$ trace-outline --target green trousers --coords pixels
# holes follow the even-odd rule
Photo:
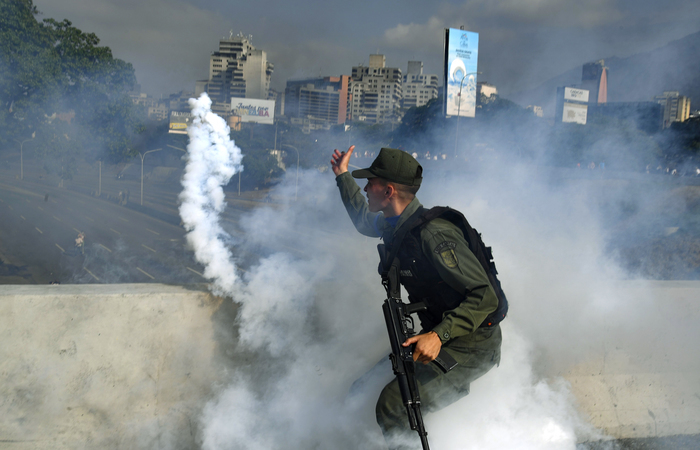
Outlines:
[[[500,362],[501,332],[499,324],[489,328],[481,328],[470,335],[458,338],[446,343],[443,348],[454,357],[459,364],[445,375],[435,364],[416,364],[415,372],[421,401],[421,410],[423,414],[439,410],[469,394],[470,383],[483,375]],[[406,412],[396,378],[384,387],[376,406],[377,421],[390,449],[420,448],[420,441],[417,433],[410,428]],[[407,443],[416,443],[408,446]]]

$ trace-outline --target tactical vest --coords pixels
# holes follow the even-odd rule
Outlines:
[[[506,318],[508,303],[499,281],[496,276],[497,272],[493,260],[490,247],[485,246],[478,232],[471,227],[465,217],[459,212],[448,207],[436,207],[429,210],[422,207],[416,220],[410,220],[404,226],[411,227],[405,235],[396,255],[400,263],[400,281],[407,292],[410,303],[424,302],[428,309],[418,313],[423,329],[430,330],[443,321],[443,313],[457,307],[465,298],[466,293],[460,293],[444,282],[432,263],[423,253],[420,236],[421,230],[432,220],[439,217],[449,221],[457,226],[462,232],[469,247],[481,264],[499,301],[497,309],[486,318],[480,327],[491,326]],[[385,240],[388,253],[391,253],[392,242]]]

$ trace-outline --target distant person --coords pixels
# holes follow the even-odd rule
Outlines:
[[[77,237],[75,240],[76,253],[80,251],[80,254],[84,254],[84,247],[85,241],[84,243],[85,237],[84,232],[79,232]]]
[[[123,192],[121,191],[120,190],[117,197],[118,199],[118,204],[121,205],[123,204]]]
[[[49,197],[49,193],[46,193],[44,198],[45,202],[48,202]]]
[[[127,189],[125,190],[124,205],[126,205],[127,204],[129,199],[130,193],[129,189]]]

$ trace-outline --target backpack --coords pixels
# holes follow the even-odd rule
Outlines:
[[[498,299],[498,308],[486,318],[483,325],[491,326],[500,322],[506,317],[508,310],[508,302],[505,294],[497,277],[498,273],[494,262],[491,247],[487,247],[481,238],[481,234],[471,226],[462,213],[449,207],[436,206],[430,209],[423,208],[408,219],[404,228],[398,235],[391,253],[387,260],[392,261],[406,233],[417,227],[422,227],[429,222],[437,218],[442,218],[454,224],[461,230],[470,249],[482,266]],[[388,270],[388,265],[384,265],[383,278]]]

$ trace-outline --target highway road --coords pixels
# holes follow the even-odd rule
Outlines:
[[[9,184],[0,179],[0,252],[4,263],[0,276],[6,279],[0,282],[47,283],[54,281],[65,283],[131,283],[135,282],[196,283],[205,281],[201,267],[194,261],[191,253],[185,250],[184,229],[166,223],[116,204],[71,191],[20,182]],[[79,232],[85,232],[85,244],[83,253],[74,244]]]
[[[94,167],[85,168],[63,187],[58,187],[57,178],[46,174],[38,161],[24,162],[24,180],[19,179],[19,164],[9,158],[0,158],[0,284],[44,284],[56,281],[62,283],[166,283],[181,284],[206,282],[203,267],[195,261],[193,253],[186,245],[184,228],[178,225],[178,196],[181,188],[175,183],[147,179],[144,188],[144,207],[167,215],[168,222],[118,204],[116,198],[119,191],[130,190],[129,204],[140,204],[140,180],[132,178],[116,179],[113,173],[103,170],[101,199],[95,196],[98,185]],[[239,218],[257,206],[277,206],[249,200],[243,200],[233,192],[226,195],[228,205],[222,217],[222,226],[235,238],[245,239],[238,223]],[[237,266],[244,271],[273,249],[257,247],[245,248],[235,248]],[[284,250],[299,256],[304,256],[304,249],[298,248],[293,237],[302,231],[287,229],[288,236],[275,243],[276,250]],[[79,231],[85,234],[84,254],[74,246]]]

